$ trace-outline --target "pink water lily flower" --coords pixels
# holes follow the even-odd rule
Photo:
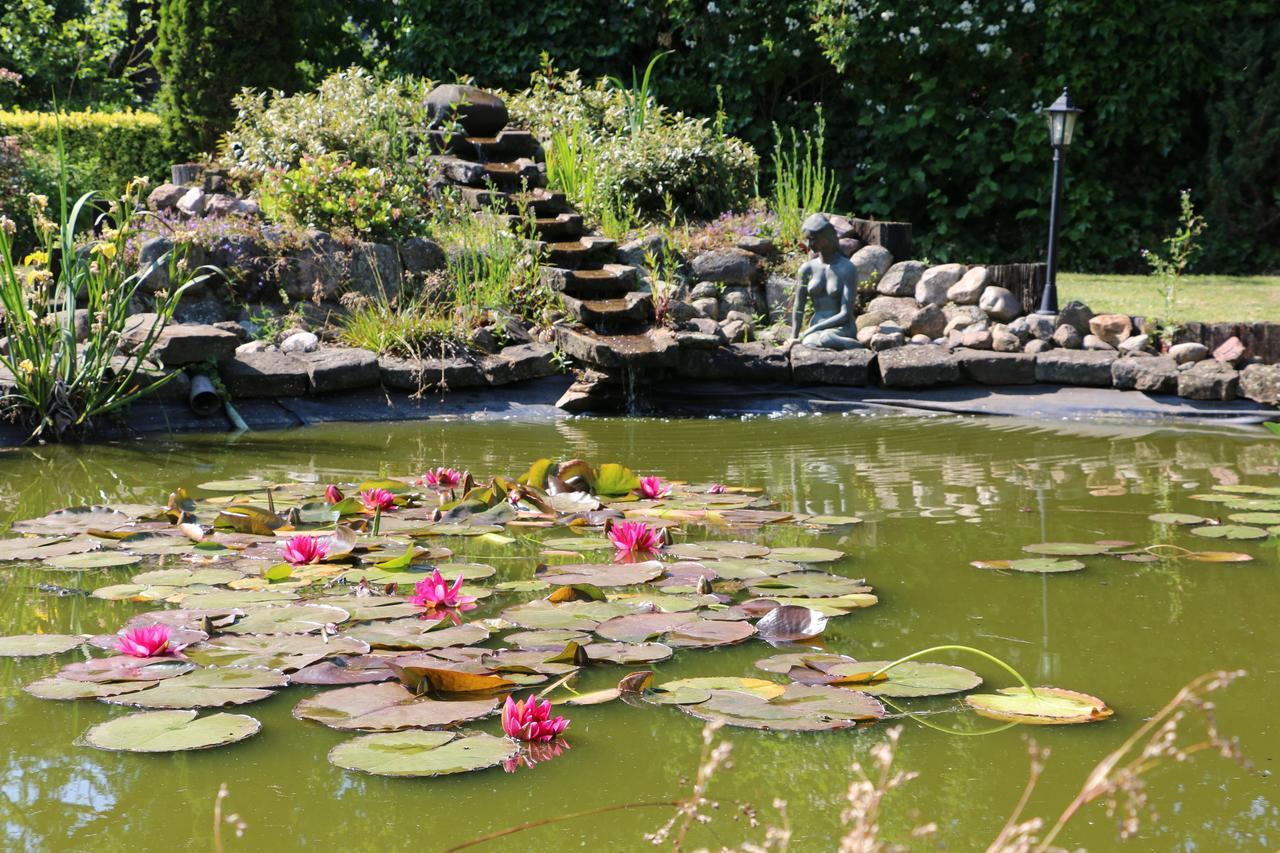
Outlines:
[[[517,703],[508,695],[502,711],[502,726],[506,735],[514,739],[529,742],[549,742],[564,732],[570,721],[562,716],[550,717],[551,702],[532,696]]]
[[[608,536],[616,550],[626,553],[652,551],[662,548],[664,543],[661,532],[657,529],[644,522],[629,521],[615,523],[608,531]]]
[[[325,499],[328,504],[336,504],[344,500],[344,495],[335,484],[331,484],[326,487],[325,494]]]
[[[718,483],[714,483],[709,487],[708,492],[712,494],[723,494],[727,492],[727,488],[724,484]]]
[[[460,594],[464,578],[461,572],[451,586],[436,568],[431,576],[415,584],[414,591],[409,600],[410,604],[431,609],[448,609],[458,611],[465,611],[475,609],[475,597]]]
[[[318,537],[307,535],[294,535],[280,548],[280,556],[291,565],[307,565],[321,562],[326,556],[331,543],[328,537]]]
[[[668,484],[664,484],[660,477],[654,476],[649,476],[640,478],[640,483],[639,494],[643,497],[649,499],[657,499],[665,497],[671,494],[671,486]]]
[[[161,656],[178,649],[170,649],[169,645],[171,630],[168,626],[160,624],[132,628],[119,632],[115,645],[117,650],[125,655],[142,658]]]
[[[456,469],[444,467],[438,467],[424,473],[421,478],[421,483],[432,488],[443,489],[455,489],[463,482],[464,473]]]
[[[395,495],[388,490],[378,488],[361,492],[359,497],[366,513],[373,514],[378,511],[387,512],[395,509]]]

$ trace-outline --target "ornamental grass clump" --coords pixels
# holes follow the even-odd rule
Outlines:
[[[29,426],[32,440],[76,439],[91,428],[95,419],[118,410],[167,382],[174,374],[157,378],[148,359],[184,292],[217,271],[207,266],[192,271],[173,251],[131,273],[126,251],[146,184],[145,178],[132,180],[121,199],[108,202],[94,193],[85,193],[69,208],[63,169],[57,222],[50,220],[47,197],[30,197],[40,248],[30,254],[20,268],[14,256],[15,223],[0,216],[0,334],[7,337],[7,346],[0,354],[0,368],[10,376],[0,376],[0,415]],[[168,288],[155,291],[152,314],[129,317],[142,281],[166,273]],[[87,309],[87,328],[77,329],[76,308]],[[105,207],[88,229],[80,230],[98,205]]]

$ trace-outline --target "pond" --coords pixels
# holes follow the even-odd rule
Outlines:
[[[1273,775],[1280,737],[1275,715],[1279,538],[1213,543],[1147,518],[1162,511],[1226,516],[1222,506],[1191,499],[1218,486],[1280,484],[1280,442],[1259,431],[895,416],[817,416],[735,420],[579,419],[553,423],[473,422],[325,426],[278,433],[160,438],[104,446],[30,448],[0,453],[0,527],[66,506],[114,502],[163,504],[171,488],[258,474],[277,482],[357,482],[372,474],[414,475],[440,464],[483,475],[521,473],[538,457],[622,462],[638,472],[682,480],[760,486],[787,511],[861,517],[862,524],[821,532],[765,527],[753,539],[836,548],[849,556],[822,568],[872,584],[881,602],[831,621],[821,639],[829,651],[884,661],[937,644],[960,643],[991,651],[1038,683],[1071,688],[1105,698],[1115,718],[1084,726],[1015,727],[983,737],[956,736],[938,728],[982,729],[952,696],[924,701],[929,726],[905,718],[895,767],[920,773],[885,800],[881,823],[887,837],[903,840],[918,823],[937,822],[937,839],[951,849],[985,848],[1010,814],[1027,779],[1027,736],[1053,753],[1025,814],[1057,818],[1094,766],[1194,677],[1211,670],[1245,668],[1250,674],[1215,696],[1220,727],[1239,738],[1253,770],[1209,754],[1147,776],[1160,821],[1144,820],[1131,850],[1273,849],[1280,840],[1280,800]],[[515,825],[616,804],[671,800],[686,794],[699,760],[703,722],[669,707],[622,703],[567,708],[569,751],[509,775],[498,768],[434,779],[385,779],[338,769],[325,754],[351,735],[292,718],[293,706],[321,688],[295,687],[238,710],[263,723],[256,738],[220,749],[157,755],[104,752],[74,744],[90,726],[121,715],[121,709],[91,701],[47,703],[20,690],[84,654],[0,660],[3,831],[8,849],[138,850],[209,846],[214,795],[226,783],[226,809],[245,823],[242,839],[224,830],[225,849],[442,848]],[[725,727],[719,735],[734,745],[732,764],[711,783],[715,819],[690,831],[689,847],[730,845],[761,837],[737,804],[753,805],[763,823],[776,821],[772,800],[785,799],[796,851],[835,847],[851,762],[884,741],[891,723],[869,727],[817,733],[780,733]],[[0,633],[110,633],[150,605],[47,593],[39,583],[88,589],[129,579],[135,568],[62,573],[13,563],[0,570]],[[1055,575],[974,569],[970,561],[1019,558],[1028,543],[1124,540],[1249,553],[1252,563],[1136,562],[1085,556],[1086,570]],[[547,824],[477,849],[642,849],[671,809],[644,807]],[[735,646],[682,652],[652,667],[659,681],[690,676],[765,676],[753,663],[777,652],[756,638]],[[1060,843],[1106,850],[1115,846],[1116,823],[1095,803],[1067,827]],[[499,580],[529,578],[539,558],[537,548],[464,545],[468,556],[497,566]],[[1011,676],[985,661],[940,653],[932,659],[973,668],[993,687],[1011,686]],[[579,690],[610,688],[627,669],[594,667],[580,680]],[[478,612],[489,616],[521,597],[499,593]],[[500,735],[493,718],[471,725]]]

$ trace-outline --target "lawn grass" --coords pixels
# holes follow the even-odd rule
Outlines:
[[[1178,288],[1173,317],[1164,318],[1176,321],[1229,322],[1280,322],[1280,276],[1206,276],[1186,276]],[[1124,313],[1135,316],[1162,317],[1165,313],[1163,295],[1157,280],[1146,276],[1061,273],[1058,278],[1059,300],[1061,305],[1071,300],[1081,300],[1097,313]]]

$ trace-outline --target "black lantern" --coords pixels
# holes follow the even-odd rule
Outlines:
[[[1082,111],[1074,105],[1066,86],[1058,99],[1044,111],[1047,119],[1051,146],[1054,152],[1054,159],[1051,198],[1048,252],[1046,262],[1046,279],[1038,314],[1055,316],[1058,312],[1056,283],[1057,237],[1064,151],[1071,143],[1077,118]]]

